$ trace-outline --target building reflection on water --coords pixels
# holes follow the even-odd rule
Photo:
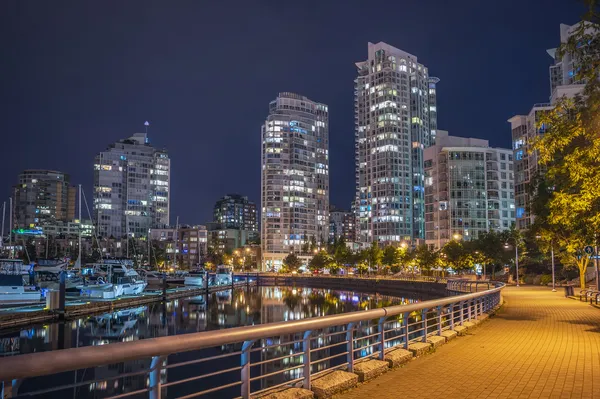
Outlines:
[[[181,299],[58,323],[32,326],[18,331],[0,332],[0,357],[86,346],[109,345],[116,342],[124,342],[155,337],[174,335],[314,317],[414,302],[414,299],[335,290],[294,287],[248,287],[244,289],[230,290],[203,296]],[[150,358],[70,373],[70,377],[63,378],[64,373],[60,375],[60,384],[67,384],[75,381],[100,380],[69,394],[79,397],[103,397],[142,389],[148,386],[148,377],[136,376],[119,378],[120,375],[146,370],[150,367]],[[257,352],[252,362],[278,358],[283,359],[253,367],[252,375],[266,375],[282,369],[302,364],[302,356],[284,357],[289,354],[302,352],[302,343],[279,345],[302,337],[280,336],[255,344],[272,347]],[[196,358],[240,351],[240,344],[172,355],[164,362],[175,363]],[[256,381],[253,390],[282,383],[302,376],[302,367]],[[184,366],[163,371],[162,378],[163,382],[182,379],[199,373],[198,368]],[[311,357],[311,361],[328,358],[343,350],[341,346],[315,352]],[[344,335],[317,338],[318,342],[313,342],[313,347],[328,345],[344,340]],[[332,367],[344,360],[337,358],[318,363],[313,366],[313,372]],[[210,383],[196,382],[187,389],[180,389],[177,394],[186,394],[207,388]],[[239,357],[222,359],[216,367],[233,367],[239,364]],[[30,390],[27,385],[35,385],[36,390],[46,385],[39,381],[34,384],[24,384],[20,392]],[[212,383],[228,383],[217,378]],[[57,379],[50,379],[47,384],[56,384]]]

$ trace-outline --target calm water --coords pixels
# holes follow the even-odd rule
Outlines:
[[[329,315],[339,313],[414,302],[416,298],[386,296],[377,294],[297,287],[251,287],[244,289],[229,290],[203,297],[180,299],[163,304],[159,303],[66,322],[32,326],[18,331],[0,332],[0,356],[7,356],[93,345],[101,345],[162,336],[167,336],[212,330]],[[53,385],[58,381],[62,384],[104,378],[109,382],[89,384],[80,388],[43,397],[56,397],[71,396],[81,398],[98,398],[136,390],[145,387],[145,378],[139,377],[126,378],[110,381],[109,378],[148,366],[149,361],[137,361],[130,364],[120,364],[90,371],[63,373],[52,378],[46,377],[25,381],[20,392]],[[228,383],[227,378],[219,378],[203,381],[170,388],[167,397],[174,397],[209,388],[218,383]],[[239,350],[235,348],[222,347],[169,356],[170,363]],[[193,366],[170,369],[169,380],[185,378],[205,372],[202,367],[190,370]],[[239,357],[224,359],[212,367],[229,368],[239,364]],[[239,395],[239,388],[217,394],[210,394],[205,397],[229,397]]]

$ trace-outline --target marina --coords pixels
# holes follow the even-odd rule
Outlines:
[[[48,308],[46,303],[22,306],[11,306],[0,309],[0,330],[7,328],[27,325],[32,323],[49,322],[62,319],[67,320],[82,316],[118,310],[162,301],[166,301],[188,297],[196,297],[228,290],[235,288],[258,284],[256,278],[248,277],[236,282],[232,281],[227,285],[211,285],[207,287],[201,286],[166,287],[162,289],[154,289],[135,294],[109,298],[74,296],[66,295],[64,310]]]

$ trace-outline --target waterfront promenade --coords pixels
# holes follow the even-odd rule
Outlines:
[[[508,287],[503,290],[505,305],[494,317],[469,332],[467,336],[456,339],[439,348],[434,354],[415,359],[404,367],[394,370],[337,397],[346,399],[373,398],[382,399],[415,398],[600,398],[600,310],[582,302],[565,298],[562,289],[554,293],[546,287]]]

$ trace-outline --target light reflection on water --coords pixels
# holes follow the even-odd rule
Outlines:
[[[164,304],[158,303],[51,325],[38,325],[12,332],[0,332],[0,355],[7,356],[84,346],[101,345],[157,337],[275,322],[325,316],[340,313],[415,302],[414,299],[369,293],[298,287],[248,287],[211,294],[208,298],[202,296],[175,300]],[[148,383],[146,376],[111,380],[121,374],[148,369],[150,359],[140,360],[95,369],[93,374],[88,371],[39,378],[23,385],[23,391],[71,383],[76,379],[80,381],[93,378],[106,380],[70,392],[78,397],[104,397],[145,388]],[[169,364],[201,357],[234,352],[241,349],[235,345],[225,345],[221,347],[190,352],[169,356]],[[229,382],[225,379],[213,378],[209,381],[203,380],[189,387],[169,387],[169,394],[183,395]],[[260,382],[259,389],[301,376],[301,369],[297,368],[286,373]],[[198,369],[191,366],[169,370],[168,381],[198,375]],[[300,352],[302,348],[281,345],[270,349],[260,356],[277,357],[294,352]],[[281,364],[261,366],[260,372],[264,375],[278,368],[295,364],[302,359],[283,359]],[[236,357],[229,360],[224,359],[213,366],[222,369],[233,367],[240,362]],[[314,371],[334,366],[330,360],[316,365]],[[279,345],[280,337],[263,340],[266,345]],[[333,349],[317,356],[323,359],[333,353]],[[167,382],[166,370],[162,371],[162,381]],[[319,346],[324,344],[323,338],[319,338]],[[228,393],[224,392],[222,397],[230,397]],[[334,342],[328,337],[326,344]]]
[[[105,345],[116,342],[123,342],[154,337],[174,335],[242,326],[308,318],[412,302],[412,299],[346,291],[296,287],[252,287],[244,289],[228,290],[213,294],[208,297],[208,305],[204,296],[174,300],[164,304],[158,303],[70,321],[45,325],[36,325],[16,331],[0,333],[0,356],[13,355],[83,346]]]

